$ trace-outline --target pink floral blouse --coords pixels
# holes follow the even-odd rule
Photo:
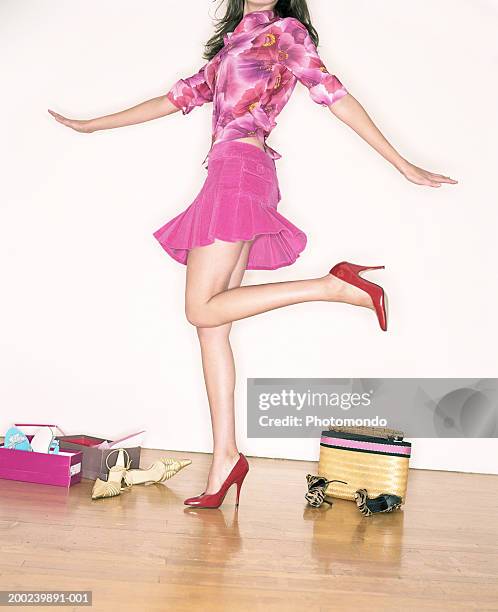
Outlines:
[[[191,76],[177,81],[167,94],[168,99],[185,114],[207,102],[213,102],[212,129],[212,141],[210,150],[202,163],[206,161],[213,146],[217,142],[255,136],[274,160],[282,156],[266,144],[266,139],[276,124],[275,119],[288,101],[298,80],[308,88],[311,97],[316,103],[328,106],[346,95],[347,91],[337,77],[329,72],[320,58],[306,27],[294,17],[279,17],[274,10],[260,10],[247,13],[232,32],[225,34],[224,45],[216,55]]]

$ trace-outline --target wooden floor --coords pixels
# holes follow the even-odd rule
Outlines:
[[[353,502],[337,500],[329,510],[307,508],[304,498],[306,473],[316,473],[317,463],[250,458],[251,469],[243,487],[238,514],[234,509],[234,487],[219,511],[184,508],[183,498],[203,491],[209,455],[144,451],[142,465],[161,455],[191,458],[194,462],[165,484],[136,486],[115,499],[90,500],[91,481],[86,480],[70,489],[0,480],[0,589],[84,589],[93,590],[93,610],[251,611],[382,610],[498,610],[498,476],[475,475],[411,470],[407,502],[402,513],[362,518]]]

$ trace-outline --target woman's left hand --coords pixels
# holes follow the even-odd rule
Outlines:
[[[450,177],[428,171],[407,162],[400,170],[404,177],[411,182],[420,185],[426,185],[432,187],[440,187],[442,183],[455,184],[459,182],[450,178]]]

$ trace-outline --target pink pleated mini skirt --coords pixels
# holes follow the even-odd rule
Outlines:
[[[212,244],[215,239],[230,242],[253,240],[245,269],[276,269],[294,263],[306,244],[306,234],[278,212],[277,207],[281,198],[274,160],[262,149],[249,143],[234,141],[222,141],[214,145],[209,154],[207,176],[199,193],[187,208],[153,233],[165,251],[178,262],[186,265],[189,249]]]

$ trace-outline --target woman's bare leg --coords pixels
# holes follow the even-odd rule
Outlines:
[[[204,376],[210,409],[213,433],[213,459],[205,492],[212,493],[217,491],[239,457],[235,437],[234,406],[235,366],[229,339],[232,321],[286,305],[315,300],[341,301],[372,308],[371,300],[366,293],[330,275],[315,279],[239,287],[244,275],[251,242],[230,243],[216,240],[212,245],[192,249],[188,255],[185,303],[187,317],[197,328],[200,343]]]
[[[218,326],[208,327],[196,327],[200,343],[203,370],[211,417],[213,436],[213,458],[205,491],[207,494],[217,492],[239,457],[235,436],[234,395],[236,374],[234,360],[229,338],[232,324],[226,323]],[[228,266],[218,270],[218,274],[213,280],[212,288],[214,292],[240,286],[244,275],[251,242],[246,242],[235,247],[233,255],[227,261]]]
[[[320,277],[311,279],[270,283],[229,288],[222,283],[228,283],[229,269],[238,256],[240,243],[229,243],[215,240],[213,244],[190,251],[187,268],[186,299],[186,314],[189,321],[197,327],[211,327],[221,325],[285,306],[310,301],[336,301],[369,308],[374,308],[370,296],[362,290],[330,274]]]

